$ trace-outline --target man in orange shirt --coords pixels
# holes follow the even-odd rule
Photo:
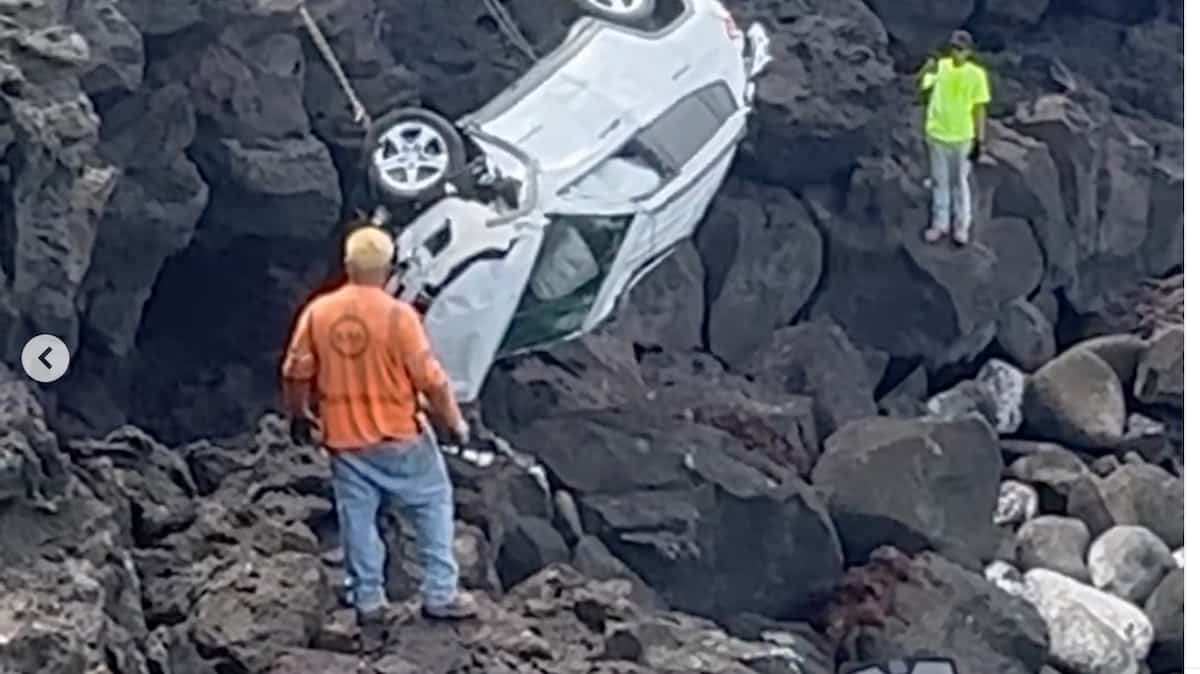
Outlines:
[[[424,573],[421,590],[425,615],[435,618],[462,619],[476,614],[471,596],[458,591],[458,569],[453,553],[454,521],[452,489],[440,450],[420,418],[420,395],[428,401],[427,413],[461,444],[468,442],[469,428],[456,402],[446,374],[431,349],[428,338],[415,309],[385,292],[395,246],[385,231],[368,223],[352,232],[345,243],[346,284],[311,301],[301,313],[282,365],[285,400],[293,419],[293,436],[306,436],[316,427],[331,456],[334,489],[352,594],[365,644],[381,639],[387,599],[384,587],[385,549],[377,528],[377,514],[385,497],[402,504],[415,525]]]

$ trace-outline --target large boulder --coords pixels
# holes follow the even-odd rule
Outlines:
[[[1166,573],[1175,567],[1170,548],[1145,527],[1128,525],[1117,525],[1099,535],[1088,550],[1088,567],[1093,586],[1136,604],[1141,604],[1155,589]]]
[[[329,597],[319,589],[327,587],[318,557],[291,552],[268,556],[248,552],[234,559],[199,589],[200,595],[194,607],[193,638],[202,651],[220,653],[227,667],[240,667],[248,671],[263,671],[278,657],[289,649],[307,645],[315,638],[321,626],[323,607],[329,604]]]
[[[1179,672],[1183,665],[1184,645],[1184,569],[1178,568],[1167,574],[1145,603],[1145,611],[1154,628],[1155,639],[1149,657],[1150,668],[1155,672]]]
[[[849,422],[878,414],[873,391],[879,380],[870,369],[864,356],[841,327],[829,321],[801,323],[775,332],[767,344],[749,359],[743,371],[757,382],[780,391],[812,397],[819,438],[824,438]]]
[[[615,332],[638,344],[685,350],[697,348],[702,344],[705,309],[705,269],[696,247],[691,242],[684,242],[630,291],[627,303],[619,310]]]
[[[576,495],[586,533],[595,535],[673,606],[706,615],[727,616],[741,611],[780,616],[829,592],[842,568],[841,545],[831,520],[811,488],[761,457],[754,458],[734,437],[723,431],[637,409],[556,416],[531,423],[513,437],[515,445],[542,461],[552,481]],[[712,578],[725,579],[714,587]]]
[[[852,422],[827,439],[824,452],[812,474],[813,484],[827,493],[830,512],[838,526],[849,560],[862,561],[880,545],[892,545],[912,553],[928,547],[953,560],[976,568],[983,559],[991,558],[997,541],[992,519],[1000,484],[1002,464],[995,433],[985,421],[977,417],[947,422],[891,419],[879,417]]]
[[[746,364],[754,353],[769,342],[773,331],[791,323],[806,304],[822,273],[822,242],[820,234],[800,201],[790,192],[781,188],[765,188],[735,178],[726,184],[714,202],[697,235],[698,244],[705,269],[705,292],[708,302],[706,329],[708,349],[727,363],[737,366]]]
[[[1053,515],[1048,515],[1035,518],[1021,526],[1016,535],[1016,563],[1024,571],[1040,568],[1052,570],[1082,582],[1089,582],[1090,578],[1085,559],[1091,537],[1086,525],[1077,519]]]
[[[851,569],[840,584],[838,597],[830,611],[831,632],[853,626],[859,629],[847,631],[841,645],[851,657],[863,660],[884,660],[903,654],[931,652],[954,660],[960,672],[975,674],[1001,671],[1025,674],[1037,674],[1046,661],[1048,644],[1047,628],[1033,606],[994,587],[984,578],[933,553],[923,552],[910,559],[884,547],[867,566]]]
[[[1044,514],[1062,514],[1066,512],[1069,494],[1076,483],[1091,476],[1091,472],[1087,464],[1075,454],[1057,445],[1050,443],[1026,443],[1038,448],[1015,460],[1008,468],[1008,472],[1013,477],[1034,487],[1038,492],[1040,508]]]
[[[1034,292],[1042,279],[1044,263],[1038,241],[1026,218],[980,218],[970,245],[959,248],[929,245],[920,234],[928,222],[928,192],[919,185],[920,166],[906,166],[901,158],[863,159],[852,175],[848,194],[830,187],[805,189],[805,199],[826,239],[826,274],[813,299],[811,317],[827,316],[843,326],[854,342],[883,350],[898,358],[920,358],[933,367],[974,360],[992,342],[1005,304]],[[921,158],[923,152],[919,140],[905,136],[893,151]],[[906,121],[919,126],[918,119]]]
[[[1088,350],[1106,362],[1113,370],[1125,389],[1132,390],[1137,369],[1149,345],[1147,341],[1135,334],[1119,333],[1117,334],[1103,335],[1084,340],[1072,346],[1071,350],[1081,349]]]
[[[1051,664],[1082,674],[1137,674],[1140,661],[1147,656],[1153,640],[1153,626],[1138,607],[1052,570],[1035,569],[1026,573],[1016,590],[1036,607],[1049,630]]]
[[[1109,365],[1089,350],[1068,350],[1041,368],[1028,380],[1023,407],[1025,421],[1030,431],[1043,438],[1074,446],[1104,450],[1116,445],[1124,433],[1126,418],[1126,403],[1120,382]]]
[[[743,147],[747,161],[745,174],[770,184],[788,187],[828,181],[851,166],[870,144],[874,124],[885,117],[885,103],[897,78],[888,51],[888,37],[882,23],[862,0],[804,0],[783,5],[769,0],[755,0],[730,6],[742,26],[753,20],[763,21],[772,37],[773,64],[761,77],[757,88],[756,120]],[[802,155],[807,161],[795,161]]]
[[[976,413],[981,415],[1001,434],[1011,434],[1017,431],[1022,423],[1022,405],[1027,378],[1021,370],[1001,360],[992,359],[985,363],[974,379],[961,382],[950,389],[934,396],[926,403],[929,413],[935,419],[950,420]]]
[[[1146,404],[1158,404],[1167,405],[1179,410],[1183,410],[1184,371],[1183,367],[1184,341],[1184,328],[1180,326],[1162,331],[1150,344],[1146,353],[1138,365],[1134,389],[1138,400]]]
[[[1001,350],[1011,358],[1013,362],[1028,372],[1033,372],[1051,360],[1055,354],[1056,344],[1054,324],[1031,302],[1022,298],[1013,301],[1006,305],[997,325],[997,344]]]
[[[1091,478],[1078,481],[1069,495],[1068,512],[1086,522],[1092,532],[1102,532],[1117,524],[1142,526],[1150,530],[1172,549],[1182,546],[1184,541],[1184,521],[1183,514],[1184,494],[1183,481],[1157,466],[1146,464],[1126,464],[1102,479]]]
[[[962,26],[972,14],[976,4],[971,0],[954,0],[950,2],[923,0],[902,5],[881,0],[869,0],[869,4],[883,22],[892,40],[911,55],[923,56],[942,47],[953,30]]]

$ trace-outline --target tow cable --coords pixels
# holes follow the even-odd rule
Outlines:
[[[371,120],[331,47],[307,7],[302,3],[298,10],[314,44],[332,72],[351,106],[354,121],[362,125],[364,129],[369,131]]]

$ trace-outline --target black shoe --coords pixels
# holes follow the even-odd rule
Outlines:
[[[388,628],[386,607],[381,607],[365,613],[360,612],[356,614],[357,623],[359,630],[359,649],[361,654],[373,654],[382,650],[386,644]]]

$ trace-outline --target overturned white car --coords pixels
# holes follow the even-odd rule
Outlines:
[[[431,341],[451,377],[460,401],[475,399],[492,364],[499,359],[585,334],[610,316],[626,292],[692,234],[729,170],[754,102],[754,79],[769,62],[767,34],[758,23],[743,32],[718,0],[674,0],[674,14],[652,0],[574,0],[592,11],[573,25],[565,41],[487,105],[453,124],[424,109],[397,110],[374,123],[367,147],[372,184],[382,197],[432,201],[397,237],[397,270],[388,288],[423,309]]]

